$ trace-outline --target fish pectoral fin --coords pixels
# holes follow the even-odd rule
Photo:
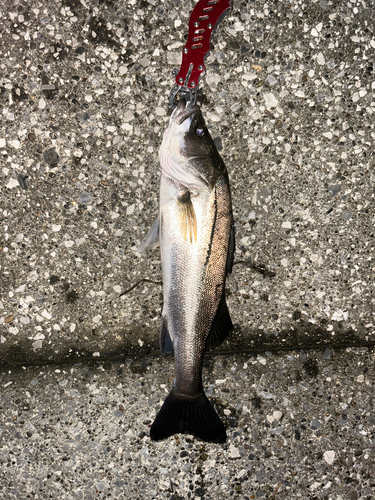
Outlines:
[[[168,325],[166,317],[163,317],[160,332],[160,347],[162,355],[164,356],[169,353],[174,354],[174,351],[173,342],[168,329]]]
[[[225,291],[224,291],[214,320],[212,325],[211,330],[206,340],[206,350],[212,350],[223,342],[229,335],[233,330],[233,326],[228,309],[225,298]]]
[[[179,212],[180,216],[180,221],[182,232],[184,239],[192,243],[197,242],[197,221],[195,212],[193,204],[191,200],[191,195],[189,191],[185,191],[177,197],[180,204],[180,208]]]
[[[154,440],[161,440],[178,433],[189,433],[205,441],[218,443],[225,442],[226,438],[226,432],[225,427],[204,393],[199,394],[194,398],[178,395],[172,389],[155,419],[150,430],[150,437]]]
[[[147,249],[152,249],[156,248],[159,244],[159,226],[160,228],[159,219],[159,215],[158,215],[155,220],[144,239],[142,241],[138,248],[138,252],[142,253]]]

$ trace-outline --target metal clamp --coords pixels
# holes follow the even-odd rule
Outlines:
[[[189,93],[189,97],[195,101],[196,97],[196,92],[201,78],[205,72],[205,67],[204,60],[209,56],[210,40],[216,27],[221,20],[231,9],[230,0],[199,0],[192,12],[189,23],[189,35],[183,51],[182,63],[179,71],[176,76],[175,83],[170,94],[169,101],[172,108],[173,106],[173,99],[180,90],[184,92]]]

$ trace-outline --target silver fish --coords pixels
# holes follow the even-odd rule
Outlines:
[[[224,442],[226,438],[225,427],[204,393],[202,382],[202,366],[205,351],[219,345],[229,334],[233,328],[225,299],[225,287],[226,275],[232,271],[234,248],[234,229],[230,191],[227,170],[206,127],[200,108],[196,104],[187,106],[182,98],[170,118],[159,153],[161,168],[160,199],[160,210],[157,218],[140,246],[140,251],[160,245],[163,276],[163,306],[160,345],[162,354],[175,353],[175,379],[171,390],[151,427],[151,439],[160,440],[177,433],[189,433],[209,442]]]

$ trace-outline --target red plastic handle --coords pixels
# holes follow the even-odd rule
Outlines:
[[[180,70],[176,77],[176,84],[180,87],[191,89],[195,89],[198,85],[199,81],[205,70],[204,60],[209,55],[209,43],[213,32],[220,21],[231,9],[230,0],[200,0],[194,8],[189,21],[189,34],[187,42],[183,50],[183,57]]]

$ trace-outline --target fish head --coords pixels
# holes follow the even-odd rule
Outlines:
[[[168,126],[164,133],[163,142],[159,151],[159,155],[162,171],[168,176],[192,191],[205,187],[212,183],[207,179],[208,173],[204,171],[210,165],[209,171],[212,171],[212,163],[218,163],[217,158],[221,161],[220,156],[205,123],[200,107],[196,104],[187,104],[185,99],[181,99],[172,113]]]

